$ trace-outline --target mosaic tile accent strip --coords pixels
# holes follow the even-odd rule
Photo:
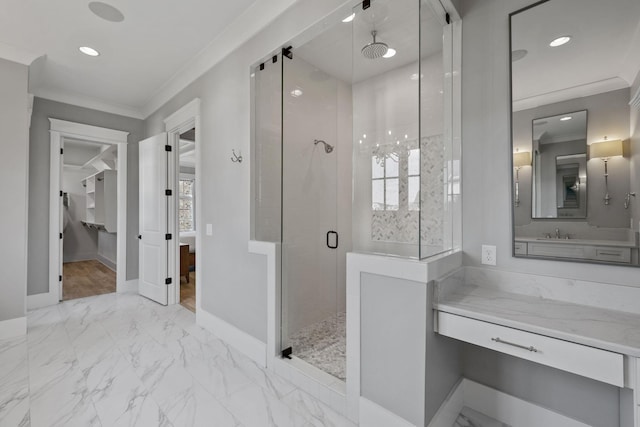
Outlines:
[[[423,245],[443,246],[444,211],[445,207],[444,198],[444,152],[443,135],[435,135],[422,138],[421,147],[421,189],[422,211],[409,210],[408,195],[408,150],[413,147],[407,146],[398,153],[399,161],[399,208],[395,211],[372,211],[371,232],[372,241],[384,241],[417,244],[419,234]],[[421,221],[420,234],[418,224],[419,219]]]

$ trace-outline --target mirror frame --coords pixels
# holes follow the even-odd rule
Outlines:
[[[588,189],[586,192],[584,198],[585,207],[584,208],[585,216],[565,218],[556,216],[557,217],[534,217],[534,204],[533,199],[534,195],[533,188],[534,179],[533,162],[533,149],[531,150],[532,168],[530,181],[531,207],[530,215],[532,220],[541,221],[573,221],[575,220],[588,222],[588,214],[587,210],[588,206]],[[537,117],[531,120],[531,124],[532,134],[533,136],[534,124],[535,121],[565,115],[570,115],[585,112],[585,158],[586,162],[585,167],[588,179],[588,162],[589,158],[588,153],[588,147],[587,142],[589,118],[589,113],[587,109],[582,109],[584,110],[571,111],[551,116]],[[515,237],[515,212],[512,212],[514,229],[513,231]],[[511,145],[513,149],[513,133],[511,136]],[[511,116],[513,119],[513,112],[511,112]],[[514,168],[512,159],[512,169]],[[575,154],[584,154],[582,153],[572,153]]]
[[[510,179],[509,186],[510,195],[511,227],[511,237],[512,249],[511,254],[513,258],[524,259],[535,261],[554,261],[601,265],[636,268],[640,267],[640,263],[636,264],[633,263],[624,264],[611,261],[605,261],[590,259],[569,258],[549,256],[535,256],[516,254],[515,213],[515,190],[514,181],[515,175],[514,171],[513,148],[514,135],[513,120],[513,68],[512,55],[513,47],[512,43],[513,21],[513,17],[528,10],[541,5],[551,0],[539,0],[527,6],[518,9],[508,14],[508,57],[509,61],[508,66],[508,106],[509,104],[508,113],[509,138],[508,151],[510,170],[509,175]],[[536,218],[535,221],[569,221],[569,218]],[[588,222],[588,209],[585,218],[575,218],[575,220]],[[640,252],[640,247],[636,246],[631,249]],[[589,159],[589,148],[587,143],[587,162]],[[632,263],[635,258],[632,251]],[[587,125],[588,123],[588,108],[587,110]],[[637,257],[640,258],[640,254],[636,254]]]

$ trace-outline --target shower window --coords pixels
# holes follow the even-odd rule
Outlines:
[[[381,157],[375,154],[372,158],[372,210],[377,211],[393,211],[398,210],[400,197],[399,192],[399,175],[398,160],[391,157]]]
[[[411,211],[420,211],[420,149],[410,149],[408,157],[408,209]]]
[[[179,183],[179,231],[195,231],[194,210],[194,178],[180,178]]]

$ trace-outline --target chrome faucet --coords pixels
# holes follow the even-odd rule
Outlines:
[[[555,237],[556,239],[560,239],[560,232],[559,228],[556,228],[555,231]]]

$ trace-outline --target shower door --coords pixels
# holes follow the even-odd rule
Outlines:
[[[342,148],[338,143],[338,102],[339,82],[293,52],[282,56],[283,65],[282,104],[283,109],[282,126],[282,307],[281,330],[283,357],[295,356],[337,377],[344,377],[344,367],[335,368],[331,361],[334,353],[344,350],[344,333],[343,320],[345,292],[344,279],[338,280],[339,263],[344,264],[343,238],[338,231],[338,159]]]

